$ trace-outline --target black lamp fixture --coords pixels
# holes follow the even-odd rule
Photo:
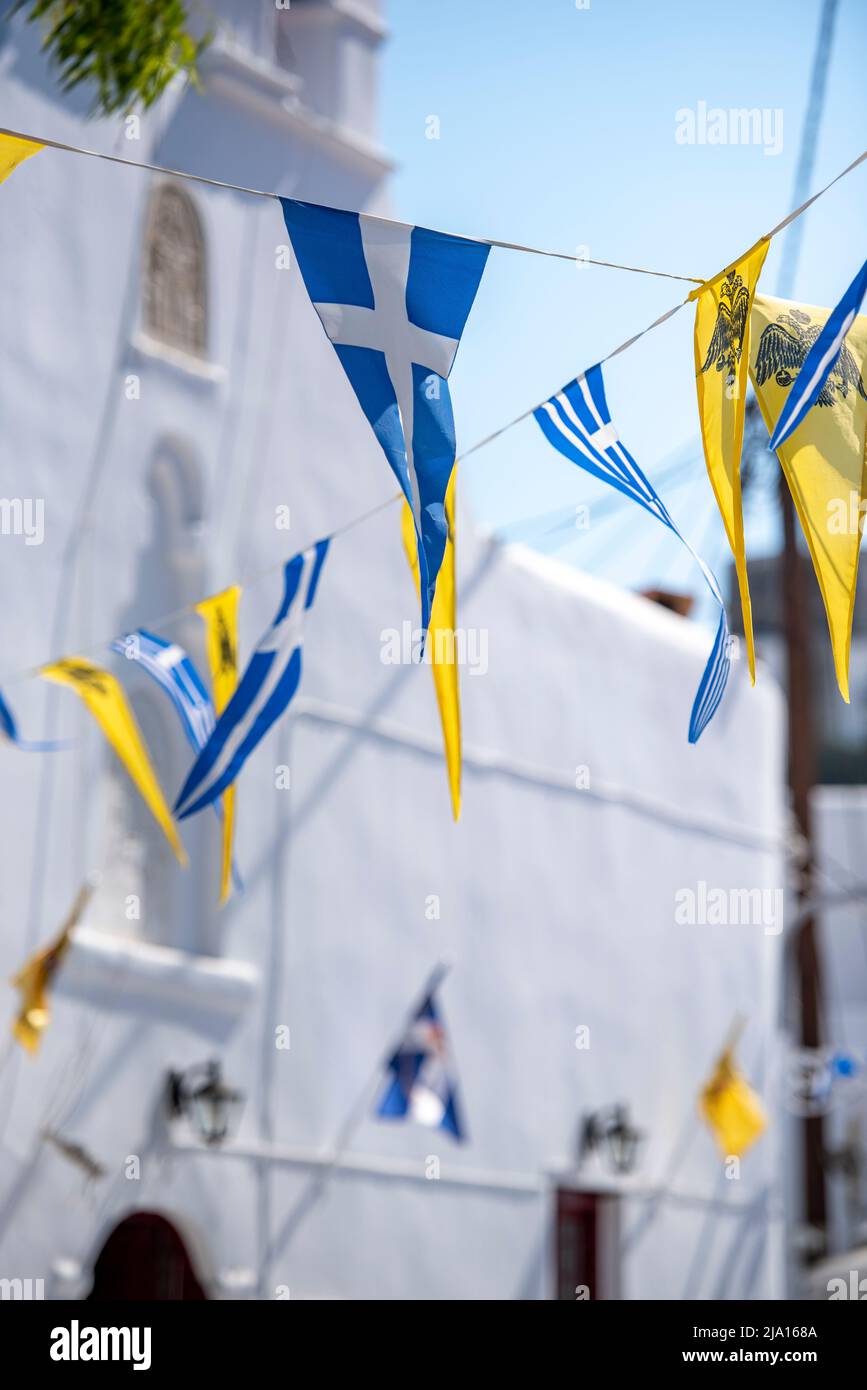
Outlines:
[[[183,1073],[170,1070],[168,1078],[168,1109],[172,1118],[185,1115],[207,1145],[219,1145],[234,1130],[244,1102],[244,1094],[224,1084],[219,1062],[213,1060],[192,1067]]]
[[[632,1172],[636,1164],[639,1147],[645,1135],[631,1124],[627,1107],[620,1103],[585,1116],[582,1122],[579,1153],[579,1167],[588,1156],[604,1146],[607,1150],[610,1163],[614,1171],[621,1176]]]

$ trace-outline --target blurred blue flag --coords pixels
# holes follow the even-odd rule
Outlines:
[[[388,1063],[389,1078],[377,1108],[377,1116],[388,1119],[409,1119],[431,1128],[443,1128],[460,1141],[466,1137],[458,1106],[456,1081],[450,1061],[447,1040],[432,990],[416,1012],[398,1048]]]

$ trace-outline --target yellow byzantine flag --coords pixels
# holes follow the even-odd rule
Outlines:
[[[755,684],[755,656],[750,598],[745,554],[740,469],[750,344],[750,308],[770,242],[765,237],[738,261],[688,295],[696,301],[694,348],[699,415],[706,467],[735,560],[751,681]]]
[[[4,134],[0,134],[0,183],[6,180],[23,161],[42,150],[44,145],[18,137]]]
[[[443,560],[438,576],[431,614],[427,645],[431,655],[434,684],[442,728],[453,815],[455,822],[459,819],[461,807],[461,727],[458,670],[455,645],[456,613],[455,548],[455,494],[457,470],[454,466],[445,497],[445,504],[448,534]],[[415,526],[410,506],[404,501],[402,512],[402,541],[418,592],[419,572]]]
[[[94,884],[91,880],[81,888],[70,913],[58,937],[48,946],[30,958],[10,983],[22,993],[21,1006],[12,1028],[14,1038],[32,1055],[36,1054],[44,1031],[50,1021],[50,1011],[47,990],[70,944],[70,933],[80,920],[94,889]]]
[[[236,585],[199,603],[195,608],[205,623],[206,651],[211,677],[215,710],[218,718],[236,689],[238,678],[238,608],[242,586]],[[225,905],[231,891],[235,801],[235,784],[231,783],[223,794],[222,849],[220,905]]]
[[[766,1128],[767,1120],[760,1098],[751,1088],[738,1068],[731,1048],[726,1048],[719,1058],[711,1077],[701,1092],[699,1107],[703,1117],[711,1127],[723,1156],[739,1157],[759,1138]]]
[[[42,667],[39,674],[44,678],[68,686],[81,698],[100,727],[168,839],[180,863],[186,865],[187,857],[163,794],[141,733],[122,687],[116,678],[106,670],[82,658],[73,657]]]
[[[826,609],[838,685],[844,700],[849,701],[848,669],[865,493],[865,436],[867,432],[867,316],[856,316],[814,406],[777,451],[807,542]],[[772,432],[794,379],[829,316],[831,310],[756,295],[752,315],[751,377],[765,425]]]

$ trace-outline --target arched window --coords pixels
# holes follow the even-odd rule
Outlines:
[[[147,228],[144,264],[144,327],[151,337],[171,347],[198,357],[206,356],[207,333],[206,272],[204,238],[200,219],[194,203],[185,190],[173,184],[161,184],[152,195]]]
[[[213,953],[216,939],[213,918],[220,859],[220,823],[214,814],[191,817],[181,831],[191,859],[191,868],[181,873],[164,834],[118,759],[105,752],[108,772],[105,865],[92,916],[120,934],[198,954]],[[187,441],[167,436],[158,442],[147,477],[149,522],[138,558],[135,587],[128,608],[119,614],[118,631],[132,631],[147,614],[178,613],[208,592],[204,529],[205,503],[201,465]],[[195,757],[171,701],[139,664],[119,657],[115,666],[141,732],[166,801],[170,807]],[[202,621],[190,610],[167,625],[155,624],[156,635],[184,646],[208,686]]]

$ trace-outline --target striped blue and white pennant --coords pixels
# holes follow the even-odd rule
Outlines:
[[[815,405],[838,358],[846,337],[859,311],[867,290],[867,260],[863,265],[832,312],[806,356],[789,390],[769,443],[769,449],[777,450],[800,424],[810,409]]]
[[[658,494],[621,441],[608,409],[601,366],[596,365],[537,408],[534,415],[542,431],[551,444],[570,461],[611,486],[651,513],[679,539],[697,562],[719,610],[719,619],[715,640],[692,707],[689,729],[689,742],[696,742],[719,707],[730,672],[731,657],[729,631],[724,602],[717,580],[710,569],[677,528]]]
[[[284,568],[284,596],[275,619],[258,644],[233,695],[187,777],[174,809],[182,820],[216,799],[237,777],[246,760],[294,696],[300,682],[304,616],[313,603],[329,543],[326,539],[288,561]]]
[[[191,746],[198,754],[204,747],[217,724],[213,703],[191,657],[180,644],[171,643],[144,629],[137,629],[112,642],[113,650],[140,665],[162,689],[174,705]],[[237,892],[244,888],[237,865],[232,861],[232,876]],[[214,801],[214,809],[218,819],[222,820],[222,808],[219,801]]]

